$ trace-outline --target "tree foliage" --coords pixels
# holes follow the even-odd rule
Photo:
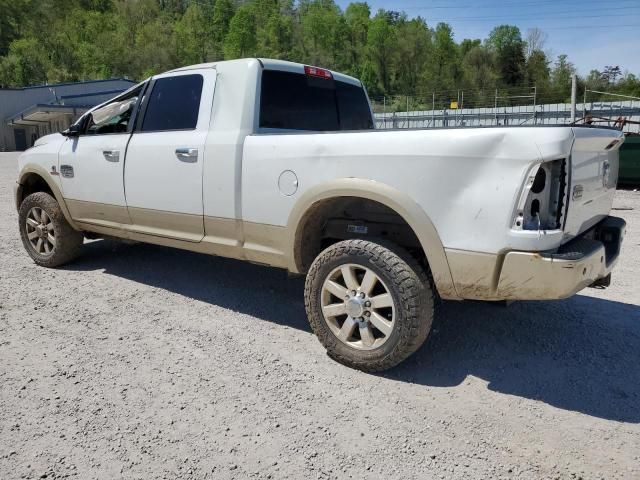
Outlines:
[[[125,76],[138,79],[186,64],[254,56],[284,59],[327,67],[351,74],[363,80],[372,97],[396,94],[427,97],[436,92],[463,90],[479,99],[491,97],[496,90],[511,91],[535,88],[543,101],[558,102],[568,100],[575,68],[565,54],[552,59],[544,49],[547,34],[538,29],[529,30],[524,38],[517,26],[501,25],[493,29],[486,39],[465,39],[457,44],[451,26],[445,23],[431,24],[428,18],[409,18],[405,13],[386,10],[372,12],[367,2],[352,2],[343,12],[333,0],[66,0],[0,0],[0,86],[15,86]],[[607,66],[579,80],[580,84],[594,90],[633,94],[640,94],[639,78],[617,66]]]

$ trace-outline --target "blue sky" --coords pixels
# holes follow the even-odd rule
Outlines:
[[[485,38],[494,26],[506,23],[519,26],[524,37],[528,28],[539,27],[548,35],[545,50],[555,56],[565,53],[576,66],[580,74],[586,74],[592,69],[602,70],[605,65],[619,65],[623,71],[628,70],[640,76],[640,0],[407,0],[369,0],[372,14],[380,8],[405,12],[411,17],[422,16],[430,27],[441,21],[449,23],[453,28],[457,42],[467,38]],[[337,0],[338,4],[344,9],[351,1]]]

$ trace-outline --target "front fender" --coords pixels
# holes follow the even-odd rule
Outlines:
[[[52,179],[51,174],[41,165],[33,163],[29,163],[24,166],[19,173],[17,183],[14,189],[16,206],[19,210],[23,192],[23,187],[29,175],[37,175],[46,183],[53,194],[61,209],[68,223],[76,230],[80,231],[81,230],[74,222],[68,209],[58,183]]]
[[[455,290],[450,270],[442,243],[435,227],[430,219],[422,208],[406,194],[383,183],[371,180],[352,178],[341,178],[319,184],[309,189],[298,199],[289,216],[287,223],[287,240],[286,251],[291,253],[288,257],[290,271],[301,274],[300,267],[297,263],[295,254],[300,235],[300,229],[304,216],[316,204],[322,201],[340,197],[358,197],[378,202],[393,210],[403,218],[412,229],[418,238],[427,258],[435,284],[441,297],[447,299],[459,299]]]

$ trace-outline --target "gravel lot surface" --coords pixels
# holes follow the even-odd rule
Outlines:
[[[331,361],[308,328],[303,307],[303,280],[274,269],[150,245],[126,245],[100,240],[87,244],[82,259],[57,271],[36,267],[22,249],[11,191],[16,172],[16,155],[0,154],[0,478],[154,479],[159,478],[348,478],[449,479],[501,478],[622,479],[640,478],[640,247],[640,192],[619,191],[615,206],[628,223],[628,234],[612,286],[606,290],[589,289],[563,302],[519,302],[507,308],[474,302],[444,302],[426,345],[406,363],[380,376],[351,370]]]

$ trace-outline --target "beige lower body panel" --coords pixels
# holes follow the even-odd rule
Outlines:
[[[607,275],[613,269],[613,264],[605,266],[605,250],[603,246],[581,260],[566,260],[547,257],[534,252],[511,251],[501,255],[446,249],[448,259],[455,287],[459,296],[465,299],[482,300],[547,300],[567,298]]]
[[[104,235],[177,248],[208,254],[244,260],[284,268],[289,264],[283,249],[287,239],[285,227],[244,222],[234,219],[210,217],[136,208],[132,208],[66,199],[71,214],[81,229]]]
[[[466,299],[494,299],[496,295],[497,286],[502,259],[499,255],[459,250],[445,249],[445,251],[456,291],[459,297]]]
[[[131,230],[139,233],[176,239],[193,242],[200,242],[204,236],[204,225],[203,216],[131,207],[129,207],[128,211],[131,218]]]
[[[65,199],[67,207],[73,219],[78,222],[86,223],[118,228],[122,225],[130,225],[131,221],[128,210],[126,206],[122,206],[75,200],[69,199]]]

